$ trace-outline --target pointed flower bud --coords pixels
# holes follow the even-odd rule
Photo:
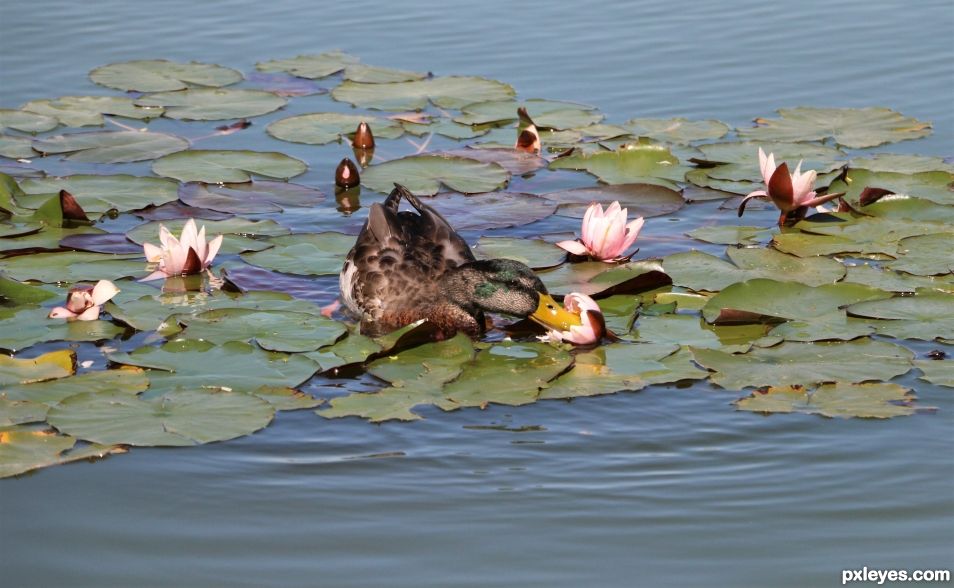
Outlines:
[[[335,184],[343,189],[351,188],[360,184],[360,177],[358,169],[355,163],[348,158],[343,158],[337,167],[335,174]]]
[[[375,147],[375,141],[370,127],[366,122],[362,121],[359,124],[355,132],[353,141],[352,142],[353,147],[364,149],[371,149]]]

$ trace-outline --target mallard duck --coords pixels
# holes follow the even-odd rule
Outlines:
[[[362,331],[376,334],[390,331],[421,319],[431,320],[446,337],[460,330],[476,337],[484,331],[484,312],[500,313],[533,320],[545,326],[563,331],[581,323],[580,316],[566,311],[549,295],[545,286],[529,267],[519,262],[506,259],[477,260],[466,243],[440,214],[422,202],[402,185],[396,185],[383,204],[372,204],[367,219],[344,263],[340,276],[341,297],[346,307],[362,320]],[[406,199],[416,212],[398,210],[402,199]]]

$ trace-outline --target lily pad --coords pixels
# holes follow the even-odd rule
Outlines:
[[[679,117],[670,119],[634,118],[621,125],[624,129],[633,135],[640,137],[647,137],[663,142],[679,144],[688,144],[696,141],[720,139],[730,131],[730,127],[718,120],[692,120]]]
[[[163,60],[135,60],[107,65],[93,69],[89,75],[93,82],[104,86],[124,91],[157,92],[180,90],[193,86],[220,87],[240,82],[244,77],[238,71],[218,65],[195,62],[180,63]]]
[[[501,82],[480,77],[448,76],[415,81],[386,84],[371,84],[346,81],[334,89],[331,95],[336,100],[350,103],[357,107],[394,111],[417,110],[425,108],[429,102],[441,108],[457,109],[476,102],[511,99],[515,93],[512,87]]]
[[[27,133],[36,133],[48,131],[56,128],[59,124],[59,120],[55,117],[19,110],[2,108],[0,111],[0,130],[12,129]]]
[[[56,434],[51,430],[34,428],[27,426],[19,426],[0,431],[0,478],[10,477],[36,469],[83,459],[106,456],[105,454],[123,452],[118,447],[93,444],[76,447],[76,438]]]
[[[622,207],[627,209],[630,218],[659,216],[673,213],[687,204],[678,190],[654,184],[638,183],[631,183],[589,188],[580,188],[547,193],[543,196],[560,204],[556,214],[574,218],[583,218],[589,205],[595,202],[601,203],[605,207],[617,200]]]
[[[897,384],[885,383],[867,383],[859,384],[838,383],[824,385],[812,390],[807,390],[801,386],[784,386],[755,391],[751,396],[736,401],[737,409],[762,413],[796,413],[814,414],[834,418],[888,418],[915,414],[916,408],[912,405],[915,399],[910,390]]]
[[[518,120],[518,108],[526,108],[538,129],[564,130],[587,126],[601,121],[604,117],[593,107],[577,103],[536,99],[530,99],[520,102],[509,100],[480,102],[466,105],[461,110],[461,114],[453,119],[458,123],[468,125],[501,124]]]
[[[513,175],[525,175],[547,166],[547,161],[538,155],[521,151],[511,148],[469,148],[442,151],[438,154],[445,156],[461,157],[487,163],[494,163],[501,166]]]
[[[882,341],[860,339],[856,341],[811,343],[788,342],[769,348],[754,347],[746,354],[733,354],[713,349],[690,348],[697,363],[715,372],[710,377],[712,382],[724,388],[738,390],[748,387],[802,385],[806,386],[822,383],[854,383],[879,380],[889,380],[910,370],[913,353],[903,347]]]
[[[18,199],[25,206],[37,208],[52,195],[64,190],[69,191],[87,213],[101,214],[113,209],[123,212],[152,206],[156,206],[177,200],[177,186],[175,182],[160,178],[125,175],[75,175],[63,177],[32,178],[23,180],[20,185],[26,196]]]
[[[368,124],[377,139],[395,139],[404,134],[404,128],[398,121],[367,115],[357,115],[329,112],[322,112],[293,116],[278,120],[268,125],[266,132],[277,139],[293,142],[320,145],[342,140],[344,138],[353,136],[359,124],[363,122]]]
[[[877,324],[878,332],[895,338],[905,338],[926,340],[943,339],[954,340],[954,294],[923,294],[863,302],[851,305],[846,310],[849,315],[854,316],[887,320]]]
[[[53,405],[69,397],[82,393],[94,394],[99,393],[135,395],[147,389],[150,384],[142,369],[129,366],[124,366],[118,369],[91,371],[76,375],[43,382],[10,386],[4,389],[7,398],[14,400],[26,400]]]
[[[359,58],[339,51],[332,51],[314,55],[301,55],[294,58],[273,60],[257,63],[256,68],[261,71],[269,72],[282,71],[300,77],[311,79],[317,79],[327,77],[343,70],[350,65],[358,64]]]
[[[0,276],[0,308],[7,307],[14,307],[39,304],[57,296],[45,288],[26,284]]]
[[[766,336],[771,339],[780,338],[789,341],[811,341],[850,340],[875,334],[875,328],[870,322],[845,316],[844,311],[833,311],[829,313],[807,319],[789,321],[774,327]]]
[[[919,379],[941,386],[954,388],[954,361],[950,360],[943,361],[931,360],[915,360],[914,365],[923,372]]]
[[[60,252],[58,253],[43,253],[13,257],[0,260],[0,269],[7,277],[20,281],[33,280],[46,283],[89,281],[94,282],[101,279],[116,280],[125,277],[140,277],[144,273],[145,265],[142,260],[142,256],[131,256],[78,252]]]
[[[760,126],[737,129],[738,136],[754,140],[781,141],[821,141],[832,137],[839,145],[854,149],[860,149],[889,143],[926,137],[931,133],[931,123],[904,116],[888,108],[829,108],[800,107],[777,110],[782,118],[776,119],[756,118],[755,122]]]
[[[177,320],[187,328],[176,339],[191,339],[209,341],[216,344],[223,344],[230,341],[254,341],[262,348],[270,351],[293,352],[314,351],[321,347],[332,344],[348,330],[342,323],[320,316],[297,312],[273,310],[263,311],[232,308],[224,308],[193,315],[180,315]]]
[[[33,139],[28,137],[5,135],[0,134],[0,156],[12,159],[27,159],[37,156],[37,152],[32,149]]]
[[[192,149],[171,154],[158,159],[152,166],[153,172],[158,175],[177,179],[184,182],[227,183],[252,181],[252,174],[277,179],[288,179],[304,173],[308,166],[300,160],[278,152],[263,152],[244,150],[196,150]]]
[[[179,120],[216,120],[249,118],[269,113],[284,107],[287,101],[283,98],[264,90],[205,88],[201,89],[187,89],[169,92],[161,92],[144,96],[136,100],[136,106],[165,108],[163,116]]]
[[[428,73],[424,73],[362,64],[349,64],[344,71],[343,78],[354,82],[365,83],[385,83],[404,82],[423,79],[428,77]]]
[[[890,293],[863,285],[843,282],[822,285],[814,287],[797,282],[758,278],[730,285],[711,298],[703,309],[703,315],[708,322],[736,322],[733,311],[754,315],[784,319],[810,320],[830,313],[842,307],[862,301],[875,300],[891,297]],[[751,322],[751,317],[742,316],[742,322]]]
[[[902,293],[913,293],[919,288],[933,288],[954,285],[954,275],[940,276],[916,276],[887,269],[879,269],[867,264],[863,265],[849,266],[844,281],[863,284],[884,290]]]
[[[34,358],[22,359],[0,354],[0,386],[5,387],[9,385],[25,384],[66,377],[74,373],[76,364],[76,356],[73,350],[60,350],[46,353]]]
[[[239,217],[220,220],[204,220],[197,223],[198,229],[205,227],[208,240],[218,235],[226,235],[220,250],[221,253],[240,253],[246,251],[258,251],[269,247],[269,243],[260,237],[287,235],[291,231],[272,220],[249,220]],[[161,226],[165,226],[174,235],[180,235],[187,219],[173,219],[165,221],[152,221],[138,225],[125,233],[128,239],[141,245],[147,241],[157,245]]]
[[[864,169],[851,168],[844,179],[831,183],[830,192],[842,191],[846,192],[845,198],[856,207],[860,207],[859,196],[866,187],[876,187],[885,189],[897,194],[901,194],[933,201],[938,204],[954,205],[954,173],[943,171],[931,171],[911,174],[888,172],[875,172]],[[863,208],[864,213],[867,209]]]
[[[267,386],[260,388],[254,392],[254,395],[268,402],[276,411],[295,410],[314,408],[323,404],[324,400],[291,388],[283,387]]]
[[[68,153],[67,160],[79,162],[108,164],[140,161],[153,159],[172,153],[184,150],[189,147],[189,142],[179,137],[162,133],[130,131],[100,131],[60,135],[37,140],[33,142],[33,149],[44,154],[59,154]]]
[[[48,318],[50,308],[28,307],[3,317],[4,330],[0,337],[0,349],[19,351],[41,342],[56,341],[99,341],[111,339],[120,335],[124,332],[123,328],[105,320],[83,321],[72,321]]]
[[[182,185],[179,189],[179,199],[190,206],[224,212],[240,214],[282,212],[285,207],[312,207],[324,201],[325,195],[319,190],[305,186],[286,182],[278,182],[259,180],[248,183],[238,183],[219,185],[209,185],[201,183],[190,183]]]
[[[897,251],[901,258],[887,265],[892,269],[923,276],[954,273],[954,231],[909,237],[899,242]]]
[[[803,169],[814,169],[828,172],[843,166],[844,152],[832,146],[813,144],[776,141],[735,141],[699,145],[695,148],[703,155],[692,160],[708,167],[733,164],[733,169],[740,169],[750,170],[743,177],[721,175],[715,176],[727,179],[746,179],[762,182],[759,166],[758,151],[761,147],[765,153],[773,153],[777,162],[789,162],[792,170],[799,161],[803,161]]]
[[[654,145],[633,144],[625,145],[614,151],[607,151],[590,154],[581,154],[577,149],[570,155],[558,158],[550,163],[550,169],[566,169],[585,170],[608,184],[646,183],[659,185],[678,190],[677,182],[684,181],[686,172],[690,169],[679,163],[679,159],[665,147]]]
[[[268,240],[274,246],[263,251],[243,254],[242,258],[250,264],[269,269],[286,273],[305,275],[336,275],[340,272],[345,256],[354,244],[355,236],[332,232],[312,234],[298,234],[275,237]]]
[[[441,193],[427,203],[442,215],[456,230],[483,230],[525,225],[548,217],[556,211],[557,204],[550,200],[531,194],[507,192],[492,192],[467,196],[454,193]]]
[[[864,207],[863,213],[876,217],[882,217],[941,223],[954,224],[954,206],[947,206],[935,203],[925,199],[899,195],[892,195],[883,198],[874,203]]]
[[[480,259],[504,258],[519,261],[535,269],[551,267],[558,265],[566,260],[566,251],[548,242],[538,239],[528,239],[509,237],[485,237],[479,239],[474,249],[475,255]]]
[[[20,424],[29,423],[42,422],[46,420],[46,415],[49,409],[48,405],[31,401],[23,400],[12,400],[0,395],[0,428],[4,428]]]
[[[836,282],[845,275],[845,267],[839,262],[822,257],[799,258],[766,248],[730,248],[725,251],[729,261],[698,251],[690,251],[667,256],[663,261],[663,266],[676,285],[699,291],[718,291],[734,283],[756,278],[782,279],[814,286]]]
[[[71,127],[94,126],[101,126],[105,123],[104,115],[109,115],[140,120],[145,120],[162,116],[164,110],[160,108],[148,108],[136,106],[133,100],[125,97],[109,96],[65,96],[60,98],[29,101],[21,107],[23,110],[55,118],[64,125]]]
[[[648,343],[686,345],[701,348],[721,348],[723,344],[713,330],[706,325],[702,318],[695,315],[673,314],[664,314],[657,316],[640,316],[634,327],[634,337],[639,341]]]
[[[860,158],[852,158],[850,164],[851,168],[860,168],[872,172],[890,172],[908,174],[937,171],[950,173],[954,173],[954,164],[946,162],[943,158],[919,155],[884,153],[879,153],[868,157]]]
[[[685,234],[694,239],[714,244],[735,245],[757,245],[762,243],[776,231],[774,227],[765,228],[761,227],[726,225],[703,226]]]
[[[448,157],[436,155],[416,155],[368,167],[361,176],[362,185],[377,192],[388,193],[393,189],[394,183],[399,183],[405,186],[415,195],[428,196],[436,194],[444,186],[454,191],[469,194],[493,191],[506,185],[511,175],[502,167],[494,163],[483,163],[477,160],[459,157]]]
[[[48,421],[60,431],[84,439],[100,443],[142,446],[186,446],[226,440],[250,434],[268,425],[274,414],[274,408],[264,400],[248,394],[200,390],[181,390],[155,398],[146,399],[121,393],[79,394],[66,399],[51,409]]]
[[[607,296],[614,294],[640,292],[671,284],[671,280],[658,260],[647,260],[615,265],[597,261],[568,264],[564,264],[555,269],[542,271],[538,274],[552,294],[561,295],[577,292],[591,296]]]

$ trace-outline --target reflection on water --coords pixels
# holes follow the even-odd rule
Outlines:
[[[0,555],[5,585],[449,586],[826,585],[837,583],[842,568],[946,568],[954,543],[952,394],[907,376],[895,380],[916,389],[922,403],[939,407],[939,413],[881,422],[733,413],[729,403],[739,395],[707,385],[654,387],[632,394],[445,413],[425,407],[422,422],[373,426],[358,420],[325,421],[309,411],[279,414],[271,428],[241,440],[182,450],[138,449],[93,465],[74,464],[0,483]],[[521,95],[594,103],[615,123],[640,115],[722,119],[736,126],[785,106],[887,106],[936,124],[932,138],[890,146],[892,152],[954,154],[954,112],[949,107],[954,78],[954,12],[946,0],[909,5],[851,0],[834,5],[817,0],[790,6],[753,2],[588,2],[539,6],[502,3],[390,3],[225,2],[75,3],[51,1],[5,5],[0,50],[0,101],[5,108],[41,97],[108,92],[89,83],[83,74],[96,65],[135,58],[203,59],[250,71],[255,61],[340,48],[376,65],[493,77],[514,84]],[[672,235],[733,213],[711,203],[673,220],[648,223],[641,242],[646,254],[665,254],[683,247]],[[357,230],[375,196],[368,194],[344,225],[321,211],[347,206],[339,201],[282,221],[295,230]],[[310,163],[312,171],[296,180],[333,194],[333,169],[351,149],[319,155],[307,146],[283,144],[283,150]],[[334,278],[285,283],[295,295],[325,303],[335,292]],[[568,173],[524,180],[514,188],[542,192],[557,175],[562,189],[586,182]],[[307,112],[319,105],[348,110],[320,95],[302,98],[274,117]],[[559,233],[577,221],[552,218],[534,231]],[[264,116],[243,132],[265,143]],[[334,379],[312,384],[316,395],[333,396]],[[250,268],[233,275],[254,286],[263,278]],[[771,222],[772,211],[754,211],[753,223]],[[229,147],[227,140],[205,138],[203,148]],[[148,164],[126,164],[129,173],[148,173]],[[920,354],[939,346],[932,343],[911,345]]]

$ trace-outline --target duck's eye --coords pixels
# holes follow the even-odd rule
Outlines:
[[[552,312],[555,312],[556,309],[555,309],[554,305],[550,304],[547,304],[547,309]]]

